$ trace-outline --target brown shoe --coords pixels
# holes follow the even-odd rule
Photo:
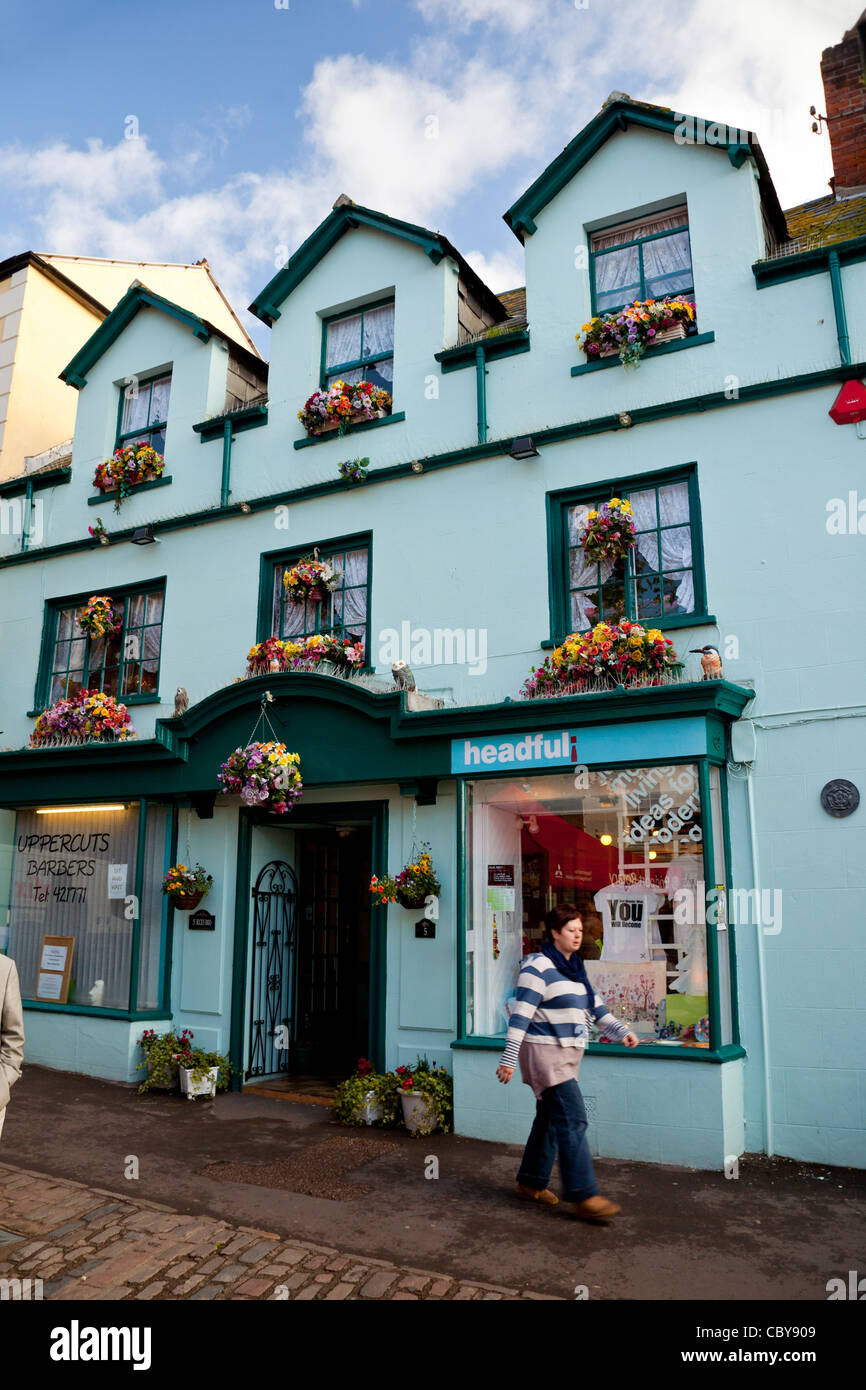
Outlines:
[[[573,1205],[573,1210],[575,1217],[588,1221],[605,1222],[620,1212],[621,1208],[616,1204],[603,1197],[596,1195]]]
[[[518,1183],[517,1186],[517,1192],[518,1196],[524,1199],[533,1201],[550,1206],[557,1205],[559,1200],[555,1194],[549,1190],[545,1189],[541,1190],[534,1189]]]

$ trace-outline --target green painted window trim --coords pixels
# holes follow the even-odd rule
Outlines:
[[[295,441],[293,447],[299,449],[318,444],[335,441],[344,438],[346,434],[355,433],[405,421],[405,412],[397,412],[375,419],[355,422],[348,424],[342,437],[337,431],[332,431],[319,435],[311,435]]]
[[[45,1001],[22,999],[22,1006],[24,1010],[55,1012],[67,1015],[82,1015],[132,1021],[160,1020],[167,1021],[173,1017],[171,1008],[147,1009],[132,1012],[128,1010],[110,1009],[81,1005],[69,1005]]]
[[[150,411],[152,404],[152,389],[155,382],[168,378],[171,384],[173,376],[173,362],[166,370],[152,372],[138,378],[138,390],[149,389],[148,414],[148,423],[143,429],[121,432],[123,416],[126,386],[118,387],[119,396],[115,440],[115,450],[122,447],[127,440],[137,439],[146,434],[150,443],[153,433],[165,433],[167,429],[167,418],[150,427]],[[169,401],[171,397],[171,386],[169,386]]]
[[[323,559],[338,551],[366,548],[367,552],[367,613],[364,637],[365,669],[369,669],[371,632],[373,560],[373,531],[366,531],[323,540],[312,541],[307,546],[293,546],[262,553],[260,559],[259,595],[256,643],[261,642],[272,636],[274,568],[277,564],[288,566],[311,554],[317,547]]]
[[[363,322],[365,313],[390,305],[395,306],[395,327],[396,325],[396,295],[390,295],[383,298],[366,303],[351,310],[337,313],[322,318],[322,330],[320,360],[320,389],[327,390],[327,378],[341,372],[356,370],[373,365],[379,361],[394,359],[394,347],[387,351],[336,364],[330,368],[327,367],[327,342],[329,326],[334,323],[358,316],[361,318],[361,341],[363,347]]]
[[[688,481],[689,507],[692,536],[692,569],[695,592],[695,609],[693,613],[672,616],[669,624],[663,617],[640,619],[662,629],[672,625],[675,618],[688,618],[688,626],[708,623],[713,620],[707,611],[706,586],[699,493],[696,461],[668,469],[616,479],[609,479],[571,489],[562,489],[546,494],[548,533],[549,604],[551,627],[550,634],[543,645],[559,646],[570,633],[567,510],[572,505],[594,500],[603,495],[628,497],[629,492],[661,487],[674,482]],[[629,610],[631,606],[630,586],[626,583],[626,617],[633,621],[639,620]]]
[[[131,496],[150,490],[170,485],[173,481],[172,475],[165,475],[160,478],[133,485],[129,490],[126,500]],[[104,492],[100,492],[88,498],[86,503],[90,506],[113,504],[118,489]]]
[[[496,333],[435,353],[434,358],[440,365],[443,374],[475,366],[476,349],[480,347],[483,351],[486,362],[522,353],[531,350],[529,328],[521,328],[505,333]]]
[[[46,600],[44,605],[43,628],[33,707],[27,716],[36,718],[48,708],[54,654],[57,637],[57,624],[60,610],[84,605],[94,590],[87,592]],[[165,575],[146,581],[110,587],[109,594],[113,599],[125,601],[128,597],[160,591],[163,599],[161,631],[164,624],[167,580]],[[116,696],[123,703],[161,703],[158,690],[154,693],[146,695]],[[162,640],[160,640],[159,667],[157,673],[157,687],[161,673]],[[120,686],[124,663],[122,661],[118,680]],[[90,641],[87,637],[87,655],[89,659]],[[124,616],[127,606],[124,601]]]
[[[595,261],[633,246],[638,246],[638,263],[639,281],[636,285],[623,287],[638,291],[625,299],[618,305],[606,307],[601,313],[615,313],[636,299],[643,300],[647,299],[643,249],[645,243],[686,232],[689,236],[690,268],[693,272],[690,231],[688,219],[683,225],[663,231],[636,237],[629,241],[600,252],[590,250],[589,257],[592,316],[598,315],[595,276]],[[677,295],[695,294],[693,283],[690,287],[675,291]],[[684,272],[671,272],[663,276],[654,276],[653,279],[671,278]],[[616,230],[616,223],[599,231],[605,234]],[[663,211],[646,218],[647,222],[664,215]],[[590,232],[590,247],[592,236]]]
[[[641,362],[669,353],[715,342],[714,330],[659,344],[648,348]],[[571,376],[574,377],[613,367],[624,367],[617,354],[600,360],[583,363],[571,368]]]
[[[671,1048],[655,1044],[644,1044],[632,1049],[620,1044],[588,1043],[585,1050],[591,1056],[609,1055],[637,1060],[646,1057],[663,1057],[668,1060],[685,1060],[697,1062],[723,1063],[747,1057],[746,1050],[739,1044],[731,1044],[715,1049],[691,1047]],[[452,1050],[478,1050],[502,1053],[505,1046],[505,1035],[498,1037],[480,1036],[458,1037],[449,1044]]]

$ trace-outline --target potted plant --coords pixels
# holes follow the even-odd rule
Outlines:
[[[88,527],[88,531],[91,537],[98,540],[100,544],[107,546],[109,543],[109,535],[104,525],[99,517],[97,517],[94,525]]]
[[[386,1127],[396,1123],[398,1105],[399,1083],[395,1073],[377,1074],[369,1060],[362,1058],[358,1061],[356,1074],[341,1083],[336,1090],[334,1104],[335,1118],[342,1123],[357,1126],[361,1125]]]
[[[235,750],[222,766],[218,775],[224,794],[239,794],[245,804],[281,814],[287,813],[301,796],[303,786],[299,767],[300,759],[297,753],[288,751],[285,744],[271,741],[254,743]]]
[[[250,648],[247,657],[247,677],[290,670],[293,652],[289,649],[296,645],[284,641],[276,636],[272,636]]]
[[[682,668],[672,643],[657,629],[644,629],[642,625],[622,619],[617,625],[600,622],[590,632],[570,635],[538,668],[533,668],[521,691],[522,698],[581,693],[590,690],[612,689],[616,686],[660,685],[677,679]]]
[[[191,1048],[179,1059],[179,1074],[181,1091],[190,1101],[199,1095],[214,1096],[217,1090],[227,1089],[232,1070],[227,1057],[216,1052],[211,1052],[196,1048]]]
[[[97,595],[89,598],[88,602],[77,614],[78,626],[92,638],[117,635],[123,628],[123,611],[116,609],[109,595]]]
[[[292,602],[298,604],[309,602],[316,604],[323,603],[328,592],[332,592],[336,589],[340,575],[330,563],[318,560],[318,551],[311,557],[306,557],[290,568],[284,571],[283,582],[286,597]]]
[[[339,638],[332,634],[316,634],[296,642],[289,641],[284,644],[289,654],[290,664],[293,669],[314,669],[316,665],[323,663],[347,670],[359,669],[364,663],[364,649],[362,639],[350,636]]]
[[[695,322],[696,308],[694,302],[678,298],[668,298],[661,300],[637,301],[618,310],[596,316],[583,326],[576,336],[579,348],[584,351],[589,361],[615,355],[619,356],[624,365],[638,365],[646,350],[654,345],[676,337],[683,338],[688,328]]]
[[[624,558],[636,544],[636,529],[629,501],[614,497],[597,511],[591,509],[587,515],[585,527],[578,540],[587,561],[593,563]]]
[[[168,897],[176,909],[182,911],[192,911],[209,892],[213,884],[213,877],[207,873],[199,863],[193,869],[183,864],[179,864],[171,867],[163,879],[162,892]]]
[[[137,736],[126,707],[111,696],[101,692],[84,690],[69,698],[59,700],[40,715],[30,737],[30,747],[61,746],[65,744],[82,744],[90,742],[121,741]]]
[[[400,1086],[400,1096],[405,1126],[410,1132],[420,1136],[429,1134],[438,1129],[448,1133],[453,1109],[453,1080],[446,1068],[430,1064],[425,1057],[419,1059],[414,1068],[398,1067],[396,1071]]]
[[[315,390],[297,415],[309,435],[319,435],[334,430],[341,436],[351,423],[378,418],[391,413],[392,403],[390,394],[385,390],[365,381],[352,383],[336,380],[328,388]]]
[[[129,495],[132,487],[146,481],[152,481],[161,477],[164,471],[164,459],[149,443],[131,443],[116,450],[110,459],[104,461],[97,466],[93,481],[94,487],[101,492],[117,491],[114,510],[119,512],[123,500]]]
[[[352,482],[366,481],[370,458],[366,457],[342,462],[338,464],[338,472],[344,480]]]
[[[440,896],[441,886],[432,864],[432,857],[429,843],[421,845],[421,853],[396,875],[373,876],[370,882],[370,891],[378,906],[396,902],[405,908],[412,909],[423,907],[428,896]]]
[[[172,1030],[158,1036],[153,1029],[143,1031],[139,1044],[144,1053],[144,1060],[137,1064],[137,1069],[146,1069],[147,1077],[139,1087],[139,1093],[154,1090],[174,1091],[177,1087],[180,1061],[189,1054],[191,1041],[194,1034],[185,1028],[179,1036]]]

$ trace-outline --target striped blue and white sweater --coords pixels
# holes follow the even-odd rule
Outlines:
[[[591,1014],[602,1033],[613,1042],[620,1042],[629,1031],[628,1026],[617,1021],[600,995],[594,992],[591,998],[584,985],[576,982],[563,975],[545,953],[537,953],[524,958],[515,992],[517,1002],[510,1018],[501,1064],[515,1069],[521,1044],[525,1040],[574,1047],[585,1047],[588,1037],[587,1015]]]

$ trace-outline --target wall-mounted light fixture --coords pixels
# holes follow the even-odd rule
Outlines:
[[[126,811],[126,806],[122,803],[115,804],[81,805],[39,808],[35,811],[37,815],[47,815],[89,813],[98,813],[112,811]]]
[[[514,438],[509,453],[514,460],[520,461],[539,456],[539,452],[535,447],[531,436]]]
[[[135,529],[131,538],[132,543],[138,545],[146,545],[159,543],[155,536],[151,525],[147,525]]]

